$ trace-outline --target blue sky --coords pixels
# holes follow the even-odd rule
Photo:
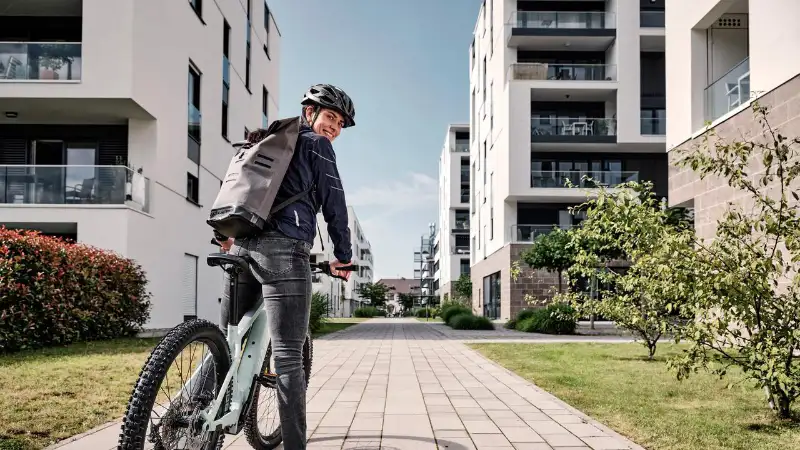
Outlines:
[[[380,277],[413,276],[413,253],[429,223],[437,221],[438,163],[448,123],[469,123],[469,47],[481,0],[269,0],[269,5],[282,35],[279,89],[279,116],[298,115],[301,96],[312,83],[327,82],[343,88],[355,101],[357,126],[344,131],[333,143],[348,202],[352,205],[373,248],[376,282]]]

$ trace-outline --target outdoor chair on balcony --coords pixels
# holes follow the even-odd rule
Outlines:
[[[73,186],[68,186],[66,190],[66,203],[92,203],[93,199],[93,193],[96,182],[96,178],[91,178],[87,179],[84,179],[81,185]]]

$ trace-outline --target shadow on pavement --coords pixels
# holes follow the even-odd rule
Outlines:
[[[392,440],[423,443],[428,444],[438,445],[439,449],[460,450],[466,450],[472,448],[456,442],[451,441],[446,438],[440,439],[421,437],[394,435],[382,435],[376,431],[376,435],[360,435],[352,437],[353,444],[348,444],[347,448],[351,450],[378,450],[400,450],[400,447],[387,446],[383,442],[387,440]],[[324,445],[325,441],[338,441],[343,438],[337,435],[321,437],[317,438],[313,436],[306,442],[309,444],[315,443],[320,445]],[[361,441],[370,441],[374,439],[374,442],[365,442],[361,443]],[[470,440],[465,437],[464,440]]]

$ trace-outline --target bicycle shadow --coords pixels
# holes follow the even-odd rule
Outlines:
[[[441,438],[437,439],[433,438],[396,435],[383,435],[376,431],[376,434],[370,435],[362,435],[350,436],[350,439],[345,438],[346,448],[350,450],[401,450],[401,447],[388,446],[382,443],[387,440],[415,441],[420,443],[431,444],[435,447],[438,443],[438,449],[459,450],[467,450],[475,447],[468,447],[462,444],[448,440],[447,438]],[[309,444],[325,445],[325,441],[338,441],[343,438],[339,435],[329,435],[331,436],[317,437],[312,436],[307,442]],[[375,441],[373,442],[362,442],[360,441]],[[467,436],[462,439],[469,439]]]

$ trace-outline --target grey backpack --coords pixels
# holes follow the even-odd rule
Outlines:
[[[288,167],[292,159],[299,135],[300,121],[299,116],[273,121],[267,129],[267,137],[257,143],[239,142],[233,145],[238,149],[231,161],[207,222],[218,233],[227,237],[240,238],[257,235],[261,232],[272,214],[308,193],[302,192],[273,207],[274,201]]]

